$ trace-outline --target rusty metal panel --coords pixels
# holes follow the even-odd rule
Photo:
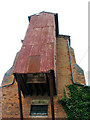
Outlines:
[[[46,72],[50,70],[53,70],[54,68],[54,47],[53,43],[51,44],[44,44],[42,47],[41,59],[40,66],[40,71],[45,71]]]
[[[30,20],[30,25],[31,29],[34,28],[41,28],[50,26],[54,26],[55,22],[54,18],[54,14],[44,13],[44,12],[39,15],[33,15]]]
[[[31,56],[28,58],[27,69],[27,73],[38,73],[40,69],[40,56]]]
[[[14,73],[26,73],[27,71],[26,70],[27,66],[28,58],[31,48],[31,46],[29,45],[23,45],[18,56],[14,69]]]
[[[42,28],[36,28],[34,29],[29,29],[27,32],[24,40],[23,43],[25,45],[29,44],[30,45],[37,45],[42,43],[41,36],[41,34]],[[30,25],[29,24],[29,26],[30,26]]]
[[[42,44],[45,44],[50,43],[48,44],[54,43],[55,39],[55,31],[54,27],[44,27],[46,28],[42,28],[41,38],[42,42]]]
[[[49,72],[47,71],[52,70],[56,69],[54,68],[55,66],[54,59],[56,55],[55,48],[56,41],[55,30],[55,21],[54,14],[46,13],[40,13],[40,15],[35,15],[31,16],[30,23],[28,27],[28,29],[26,33],[25,39],[24,39],[22,47],[19,55],[15,65],[14,72],[15,73],[32,73]],[[39,56],[41,57],[36,57]]]

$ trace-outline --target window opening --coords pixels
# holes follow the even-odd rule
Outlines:
[[[48,105],[31,105],[30,116],[48,116]]]

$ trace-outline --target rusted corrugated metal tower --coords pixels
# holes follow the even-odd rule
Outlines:
[[[30,24],[29,25],[23,44],[16,62],[14,70],[14,74],[18,83],[19,92],[20,102],[21,114],[21,118],[23,117],[22,114],[22,110],[21,99],[20,90],[22,91],[24,96],[29,95],[31,95],[35,93],[33,86],[36,90],[36,95],[40,94],[38,90],[38,87],[40,87],[42,92],[42,95],[46,93],[45,92],[46,90],[47,94],[50,94],[51,100],[52,120],[54,120],[54,110],[53,99],[53,95],[56,94],[56,55],[56,37],[58,34],[58,16],[59,15],[50,13],[43,12],[38,15],[34,15],[29,17]],[[44,92],[42,85],[46,87],[46,89]],[[37,87],[35,83],[39,83],[39,85],[37,85]]]

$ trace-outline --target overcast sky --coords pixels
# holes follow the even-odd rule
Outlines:
[[[75,52],[76,62],[83,68],[85,75],[87,81],[88,62],[88,0],[44,0],[46,1],[40,0],[4,0],[0,1],[0,84],[2,80],[5,73],[12,65],[16,54],[20,49],[22,44],[21,45],[21,40],[23,40],[24,39],[29,22],[28,21],[28,16],[32,15],[33,14],[38,13],[42,11],[57,13],[58,13],[59,21],[59,34],[70,35],[71,37],[71,45],[74,49]]]

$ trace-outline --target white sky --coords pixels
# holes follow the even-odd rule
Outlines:
[[[59,34],[70,35],[71,37],[71,46],[74,48],[76,60],[79,65],[83,68],[86,78],[87,81],[88,77],[87,79],[88,63],[88,0],[43,0],[4,0],[0,1],[0,84],[2,80],[5,73],[12,65],[16,54],[20,49],[22,44],[21,45],[21,40],[23,40],[25,36],[26,31],[28,27],[29,22],[28,21],[28,16],[38,13],[42,11],[57,13],[58,13],[59,21]]]

